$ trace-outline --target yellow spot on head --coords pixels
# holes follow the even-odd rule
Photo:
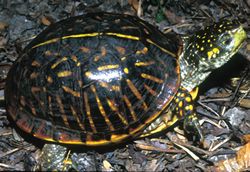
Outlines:
[[[192,112],[193,108],[193,105],[188,105],[190,106],[186,106],[185,109],[186,110],[191,110]]]
[[[216,54],[219,54],[219,49],[217,48],[213,48],[213,52]]]
[[[185,100],[187,102],[191,102],[191,98],[190,97],[186,97]]]
[[[211,59],[213,55],[213,51],[208,51],[210,52],[207,52],[208,59]]]
[[[199,50],[204,51],[204,47],[200,47],[202,48]]]
[[[124,73],[128,74],[129,72],[128,68],[124,68]]]
[[[209,43],[212,41],[210,39],[206,41]]]
[[[213,47],[213,44],[210,44],[210,47]]]
[[[183,116],[183,111],[181,109],[179,112],[180,116]]]
[[[179,101],[178,97],[177,99],[176,97],[175,102],[178,103]]]
[[[178,105],[180,109],[181,107],[182,109],[183,103],[181,100]]]
[[[185,97],[185,93],[181,93],[180,96],[181,97]]]

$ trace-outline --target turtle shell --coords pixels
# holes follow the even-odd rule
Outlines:
[[[138,18],[133,16],[108,13],[90,13],[85,15],[68,18],[50,26],[40,34],[26,47],[9,72],[6,83],[5,92],[7,111],[9,115],[21,129],[40,139],[68,144],[81,144],[89,146],[105,145],[119,142],[136,137],[168,107],[179,87],[180,81],[178,54],[180,47],[177,37],[167,37],[151,25]]]

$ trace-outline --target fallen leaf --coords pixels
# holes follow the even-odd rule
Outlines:
[[[2,31],[8,27],[8,23],[1,21],[0,22],[0,31]]]
[[[128,3],[137,11],[138,11],[139,5],[139,1],[137,0],[128,0]]]
[[[41,21],[42,24],[47,26],[51,25],[54,21],[54,19],[52,17],[48,16],[42,16]]]
[[[250,142],[245,145],[241,147],[239,151],[237,151],[236,155],[237,156],[229,159],[228,159],[217,162],[213,168],[210,170],[217,171],[244,171],[250,168]]]

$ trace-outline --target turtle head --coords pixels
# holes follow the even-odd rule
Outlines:
[[[184,39],[184,49],[183,54],[180,61],[182,70],[182,78],[185,80],[184,78],[191,77],[186,84],[188,89],[192,89],[191,87],[199,85],[208,75],[211,71],[222,66],[224,64],[231,59],[231,58],[238,50],[246,38],[246,33],[243,28],[238,21],[235,20],[231,21],[227,20],[223,20],[219,22],[207,27],[204,29],[199,31],[193,35]]]
[[[224,20],[220,22],[208,27],[201,31],[196,34],[196,43],[195,47],[196,51],[200,57],[199,58],[200,64],[203,65],[199,67],[204,67],[204,70],[208,70],[218,68],[227,62],[238,50],[246,38],[246,33],[238,21],[235,20],[233,21]]]

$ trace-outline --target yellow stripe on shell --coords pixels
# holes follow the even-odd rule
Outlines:
[[[157,92],[150,87],[146,84],[144,82],[144,87],[146,88],[148,92],[154,96],[157,96]]]
[[[119,135],[113,134],[111,136],[111,141],[107,140],[97,140],[99,141],[86,140],[86,142],[78,141],[58,141],[61,143],[68,144],[85,145],[90,146],[94,146],[107,145],[111,143],[117,143],[132,135],[134,135],[143,129],[149,124],[157,118],[162,112],[169,104],[174,97],[173,95],[168,102],[169,103],[165,104],[163,108],[152,116],[147,120],[146,121],[144,125],[140,125],[136,128],[135,129],[130,131],[130,132],[128,135],[124,134],[123,135],[117,134]],[[142,137],[147,136],[152,134],[157,133],[167,128],[177,121],[178,120],[180,119],[175,116],[174,116],[172,120],[167,122],[167,125],[162,125],[158,128],[155,130],[149,132],[153,132],[148,134],[143,134],[141,135]],[[41,137],[34,135],[34,136],[42,139],[45,140],[53,142],[57,142],[55,140],[51,138],[47,138]]]
[[[62,102],[62,100],[57,94],[56,99],[57,103],[59,107],[59,110],[61,114],[61,116],[65,125],[69,128],[70,128],[68,120],[64,110],[64,106]]]
[[[77,113],[74,107],[72,106],[70,106],[71,111],[79,126],[82,130],[85,130],[85,128],[81,122],[78,116],[77,117]]]
[[[141,94],[132,82],[131,80],[127,79],[126,80],[126,81],[130,89],[137,98],[137,99],[142,100],[142,95]],[[145,111],[146,110],[148,109],[148,107],[144,101],[143,100],[142,105]]]
[[[155,61],[147,61],[149,62],[145,61],[147,62],[137,62],[133,64],[136,66],[149,66],[155,63]]]
[[[119,68],[119,65],[105,65],[103,66],[99,66],[97,69],[97,70],[102,71],[104,70],[115,69]]]
[[[123,98],[128,108],[133,119],[133,121],[137,121],[137,117],[132,106],[132,105],[129,100],[127,96],[125,95],[124,94]]]
[[[68,93],[74,96],[75,97],[80,97],[80,92],[75,91],[70,88],[66,86],[62,86],[63,90]]]
[[[162,84],[164,81],[163,80],[151,75],[143,73],[141,73],[141,77],[147,79],[151,80],[157,83]]]
[[[39,44],[33,46],[32,49],[35,48],[52,43],[54,43],[60,40],[62,40],[70,38],[77,38],[90,37],[94,37],[100,35],[117,36],[115,37],[125,38],[133,40],[140,40],[140,37],[118,33],[109,32],[105,33],[101,32],[95,32],[93,33],[78,34],[72,35],[64,36],[60,38],[56,38],[49,40],[46,41]],[[166,53],[174,57],[176,57],[176,54],[162,47],[156,43],[149,39],[146,39],[147,42],[156,46]],[[145,50],[144,52],[146,52]]]
[[[97,132],[93,119],[91,114],[89,102],[87,92],[84,92],[84,101],[86,113],[86,115],[90,124],[91,130],[92,128],[93,133],[97,133]]]
[[[113,101],[107,98],[107,100],[108,104],[112,111],[116,112],[116,113],[121,120],[124,125],[125,123],[126,127],[128,125],[127,118],[126,120],[120,112],[119,114],[119,111],[117,107],[115,105]]]
[[[57,66],[61,63],[65,61],[67,61],[67,57],[64,57],[62,58],[52,65],[51,68],[52,69],[56,68],[56,66]]]
[[[146,39],[147,42],[154,45],[159,48],[164,52],[174,57],[176,57],[178,56],[174,53],[166,49],[155,43],[151,40],[150,39]]]
[[[114,131],[114,128],[104,109],[102,104],[100,100],[96,91],[96,87],[95,89],[94,85],[91,85],[90,87],[95,96],[97,104],[101,114],[103,117],[106,123],[111,131]]]
[[[135,36],[127,35],[118,33],[108,32],[109,33],[105,33],[105,35],[113,36],[117,36],[118,37],[130,39],[135,40],[139,40],[139,37]]]
[[[60,71],[62,72],[58,72],[57,75],[59,77],[67,77],[72,75],[72,71]]]

